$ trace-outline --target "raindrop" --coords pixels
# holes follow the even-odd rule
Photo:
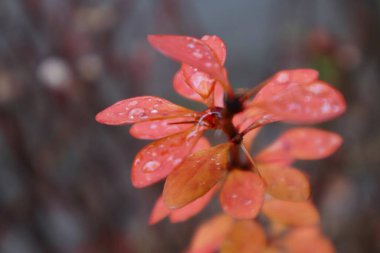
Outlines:
[[[203,54],[199,52],[195,51],[194,53],[193,51],[193,56],[199,59],[203,58]]]
[[[161,164],[157,161],[150,161],[146,163],[145,164],[142,169],[144,173],[150,173],[154,172],[159,168]]]
[[[244,203],[244,205],[251,205],[252,204],[252,200],[246,200]]]
[[[132,101],[128,103],[128,106],[134,106],[138,104],[138,102],[136,101]],[[126,107],[126,109],[127,109],[127,108]]]
[[[129,118],[134,119],[136,117],[141,118],[139,119],[145,118],[148,116],[145,114],[145,110],[141,108],[135,108],[131,110],[130,110],[129,114]]]
[[[289,79],[289,74],[287,73],[280,73],[277,78],[277,81],[281,83],[283,83],[288,82],[290,78]]]

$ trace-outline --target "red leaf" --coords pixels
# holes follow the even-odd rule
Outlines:
[[[259,176],[251,172],[234,169],[229,174],[223,186],[220,196],[220,201],[223,208],[225,212],[229,214],[235,218],[242,219],[248,219],[256,217],[261,208],[263,202],[265,190],[265,186],[263,182]]]
[[[290,164],[295,159],[307,160],[322,159],[332,154],[339,148],[342,143],[342,138],[338,135],[334,133],[322,130],[311,128],[295,128],[285,132],[273,143],[256,156],[256,160],[262,163]]]
[[[224,106],[224,91],[223,86],[219,83],[217,82],[215,86],[213,96],[214,94],[214,105],[215,107],[219,107],[223,108]]]
[[[256,222],[252,220],[242,220],[236,222],[228,233],[225,240],[222,245],[220,253],[262,253],[266,247],[266,238],[265,233],[262,227]]]
[[[211,148],[193,153],[184,160],[182,164],[175,169],[168,177],[165,183],[163,194],[164,200],[167,206],[172,209],[179,208],[188,204],[189,203],[202,196],[211,189],[214,185],[218,183],[226,173],[226,169],[228,158],[228,150],[232,144],[229,143],[224,143]]]
[[[296,169],[292,168],[286,168],[275,166],[260,166],[260,172],[266,184],[266,189],[269,194],[278,199],[290,201],[304,201],[308,199],[310,195],[310,186],[309,182],[307,178],[303,173]]]
[[[163,219],[169,215],[171,211],[166,206],[163,201],[162,196],[160,196],[157,200],[151,213],[149,220],[149,225],[151,225],[155,224]]]
[[[334,253],[335,250],[331,242],[321,234],[319,228],[315,227],[303,227],[292,230],[289,234],[286,235],[281,244],[286,250],[286,252],[297,253]]]
[[[206,137],[201,137],[198,141],[194,147],[191,152],[193,153],[197,152],[201,150],[205,150],[211,147],[211,146],[209,142]]]
[[[320,220],[319,214],[316,208],[308,201],[304,202],[292,202],[273,199],[272,200],[266,201],[263,206],[263,212],[267,217],[273,221],[286,225],[301,226],[314,225],[319,224]]]
[[[286,121],[297,123],[317,123],[325,121],[338,116],[344,112],[346,107],[344,99],[340,92],[336,90],[326,83],[319,81],[315,81],[315,82],[303,85],[294,85],[265,99],[266,100],[256,104],[256,105],[261,107]]]
[[[151,143],[142,149],[137,155],[133,163],[132,172],[132,183],[135,187],[140,188],[150,185],[164,178],[177,166],[178,166],[189,153],[202,135],[203,131],[197,130],[194,127],[184,132],[169,136]]]
[[[197,93],[186,83],[185,78],[181,69],[175,74],[173,81],[173,86],[176,92],[184,97],[198,102],[205,103],[204,99]]]
[[[317,80],[318,76],[318,72],[312,69],[295,69],[293,70],[284,70],[277,73],[271,78],[265,83],[267,83],[259,92],[254,99],[252,104],[257,104],[262,103],[270,99],[274,96],[276,96],[291,87],[296,86],[307,84]]]
[[[200,226],[196,231],[193,237],[190,248],[186,253],[211,253],[215,251],[220,245],[223,241],[231,226],[233,221],[228,215],[218,215]]]
[[[181,68],[186,83],[197,93],[202,97],[205,99],[209,97],[214,88],[215,84],[215,79],[211,78],[207,73],[200,71],[199,71],[195,68],[191,66],[184,64]]]
[[[206,35],[201,38],[202,42],[203,40],[216,54],[216,55],[218,58],[221,65],[224,65],[226,58],[226,47],[223,41],[218,36],[214,35]]]
[[[100,112],[96,116],[96,120],[101,123],[111,125],[117,125],[131,123],[141,122],[145,121],[169,118],[185,116],[194,117],[196,113],[190,110],[180,106],[174,104],[164,99],[156,97],[150,96],[141,96],[120,101]]]
[[[217,187],[213,187],[211,190],[201,197],[181,208],[173,210],[172,211],[170,215],[170,219],[173,223],[185,221],[186,220],[197,214],[204,209],[206,205],[210,202],[211,199],[214,194]]]
[[[191,66],[197,68],[206,73],[220,80],[224,80],[225,79],[222,65],[218,58],[216,54],[204,41],[194,38],[186,36],[166,35],[149,35],[148,40],[154,48],[155,48],[163,54],[178,61]]]
[[[236,114],[233,118],[233,123],[235,127],[237,127],[240,133],[244,131],[247,128],[254,124],[257,126],[262,126],[270,123],[275,122],[280,120],[280,118],[273,115],[272,114],[265,111],[260,108],[254,107],[247,107],[243,112]]]
[[[151,140],[158,139],[174,134],[184,131],[195,125],[192,123],[176,124],[183,122],[189,122],[194,120],[194,118],[172,118],[170,119],[159,120],[136,123],[130,128],[130,133],[133,137],[141,139],[147,139]]]

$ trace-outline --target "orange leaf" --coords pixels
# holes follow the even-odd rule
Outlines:
[[[275,222],[287,225],[302,226],[319,224],[320,220],[319,214],[314,205],[312,205],[309,201],[303,202],[292,202],[273,199],[272,200],[266,201],[263,206],[263,213],[270,219]]]
[[[181,208],[177,209],[171,211],[170,218],[171,222],[175,223],[177,222],[181,222],[186,220],[197,214],[204,209],[211,199],[214,194],[217,187],[213,187],[211,190],[201,197]]]
[[[335,152],[342,143],[342,138],[338,135],[334,133],[322,130],[311,128],[295,128],[285,132],[273,143],[254,158],[261,163],[269,163],[290,164],[295,159],[309,160],[325,158]]]
[[[183,63],[199,69],[204,72],[220,80],[224,80],[223,68],[216,54],[204,41],[194,38],[186,36],[168,35],[149,35],[148,40],[152,46],[166,56]]]
[[[343,113],[346,107],[344,99],[341,93],[326,83],[319,81],[313,81],[315,82],[303,85],[293,85],[286,89],[268,98],[260,103],[255,105],[261,107],[279,117],[283,120],[295,123],[319,123],[336,117]]]
[[[100,112],[96,116],[96,120],[101,123],[111,125],[118,125],[123,124],[140,122],[160,119],[177,117],[184,116],[193,117],[195,116],[195,112],[180,106],[174,104],[164,99],[158,97],[148,96],[142,96],[123,100],[116,103]]]
[[[166,206],[163,201],[162,196],[160,196],[157,200],[151,213],[148,224],[151,225],[155,224],[163,219],[169,215],[171,211]]]
[[[248,107],[242,112],[235,115],[233,119],[233,124],[238,128],[239,132],[242,132],[255,123],[256,127],[257,127],[265,125],[270,123],[275,122],[280,120],[280,118],[273,115],[265,111],[260,108],[252,107],[253,108]]]
[[[194,121],[194,118],[172,118],[168,119],[149,121],[145,122],[135,123],[130,129],[130,133],[133,137],[141,139],[158,139],[184,131],[190,128],[195,124],[190,123],[178,124],[182,122],[187,122]]]
[[[221,248],[221,253],[262,253],[266,247],[266,239],[265,232],[259,224],[252,220],[243,220],[235,222],[232,228],[227,235],[225,240]]]
[[[132,184],[138,188],[144,187],[154,183],[166,177],[175,167],[179,165],[190,152],[204,132],[194,127],[188,130],[156,141],[149,144],[138,153],[133,163],[132,172]]]
[[[207,149],[211,147],[211,146],[209,142],[206,137],[201,137],[198,141],[194,147],[191,152],[194,153],[198,151]]]
[[[286,168],[275,166],[261,166],[260,169],[261,174],[266,184],[266,188],[267,192],[275,198],[283,200],[292,201],[304,201],[308,199],[310,195],[310,185],[308,180],[304,174],[298,170],[293,168]]]
[[[205,103],[204,99],[189,86],[186,81],[182,70],[179,70],[175,75],[173,81],[173,85],[174,89],[176,92],[184,97],[198,102]]]
[[[214,88],[215,84],[215,79],[211,78],[207,73],[200,71],[199,70],[189,65],[183,64],[181,68],[184,77],[187,84],[188,85],[197,93],[202,97],[205,99],[209,97]]]
[[[223,108],[224,106],[224,90],[222,85],[218,82],[217,82],[214,89],[214,103],[213,103],[215,107],[219,107]]]
[[[172,209],[181,207],[189,203],[202,196],[211,189],[214,185],[218,183],[226,173],[226,169],[228,158],[228,150],[232,144],[228,143],[223,143],[211,148],[193,153],[186,158],[181,165],[176,168],[168,177],[165,183],[163,194],[164,200],[167,206]]]
[[[318,72],[312,69],[294,69],[292,70],[282,70],[277,73],[267,81],[265,86],[261,89],[254,99],[251,105],[262,103],[281,93],[294,86],[304,85],[312,82],[318,79]]]
[[[220,245],[223,241],[227,233],[231,226],[233,221],[230,216],[226,215],[218,215],[200,226],[196,231],[193,237],[190,248],[186,253],[210,253],[215,251]]]
[[[225,212],[229,214],[235,218],[242,219],[246,219],[253,218],[257,215],[260,210],[262,206],[265,191],[265,187],[263,182],[260,177],[252,172],[237,170],[239,169],[234,169],[229,173],[227,178],[223,185],[223,187],[220,196],[220,201],[223,208]]]
[[[318,227],[303,227],[292,230],[283,240],[282,245],[286,250],[286,252],[297,253],[334,253],[335,250],[330,240],[323,236],[320,231]]]
[[[206,35],[201,38],[202,42],[203,40],[216,54],[216,55],[218,58],[221,65],[224,65],[226,58],[226,47],[222,39],[215,35]]]

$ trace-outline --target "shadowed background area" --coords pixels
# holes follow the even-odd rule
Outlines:
[[[337,153],[325,160],[297,164],[312,177],[313,198],[322,214],[324,232],[333,240],[338,252],[347,253],[380,252],[380,154],[379,105],[380,88],[380,0],[352,0],[342,1],[320,0],[312,1],[256,0],[211,0],[207,1],[145,0],[0,0],[0,253],[31,253],[50,252],[67,253],[181,252],[190,241],[193,230],[204,219],[220,209],[218,203],[213,203],[200,215],[186,222],[173,225],[166,221],[152,227],[146,225],[150,211],[162,188],[162,184],[140,190],[134,189],[129,180],[131,164],[135,154],[148,142],[136,140],[129,136],[128,126],[112,127],[97,124],[94,119],[96,113],[120,99],[141,95],[156,95],[191,108],[201,108],[177,96],[171,88],[172,77],[178,68],[177,64],[155,52],[146,41],[146,34],[166,33],[189,35],[199,37],[205,34],[216,34],[224,40],[228,47],[227,64],[230,79],[234,87],[252,87],[280,69],[311,67],[318,69],[322,80],[330,82],[345,95],[348,105],[346,115],[318,127],[341,133],[346,143]],[[288,125],[275,123],[261,133],[255,146],[256,150],[274,139]]]

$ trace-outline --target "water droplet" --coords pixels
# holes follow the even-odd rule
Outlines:
[[[151,111],[152,114],[158,113],[158,110],[154,109],[152,110]]]
[[[249,199],[249,200],[244,201],[244,205],[251,205],[253,201]]]
[[[180,158],[178,158],[174,160],[173,163],[175,165],[177,165],[182,162],[182,159]]]
[[[231,195],[232,200],[233,199],[236,199],[238,197],[237,194],[235,194]]]
[[[190,43],[186,46],[192,49],[196,47],[195,46],[193,43]]]
[[[159,168],[161,164],[157,161],[150,161],[146,163],[145,164],[142,169],[144,173],[150,173],[154,172]]]
[[[128,106],[134,106],[138,104],[138,101],[132,101],[128,103]],[[127,109],[127,108],[126,107],[126,109]]]
[[[318,84],[314,85],[308,86],[308,90],[313,93],[316,94],[318,94],[322,92],[324,88],[322,85],[319,85]]]
[[[195,51],[194,53],[193,51],[193,56],[199,59],[203,58],[203,54],[199,52]]]
[[[206,62],[205,65],[205,67],[210,68],[212,67],[212,63],[210,62]]]
[[[322,113],[327,113],[331,111],[331,108],[330,104],[326,103],[324,105],[323,103],[322,109],[321,107]]]
[[[132,119],[134,119],[136,117],[141,119],[145,117],[146,119],[147,115],[145,114],[145,110],[141,108],[135,108],[131,110],[130,110],[129,114],[129,118]]]
[[[277,77],[277,81],[281,83],[283,83],[288,82],[290,78],[289,79],[289,74],[284,72],[280,73],[279,74]]]

